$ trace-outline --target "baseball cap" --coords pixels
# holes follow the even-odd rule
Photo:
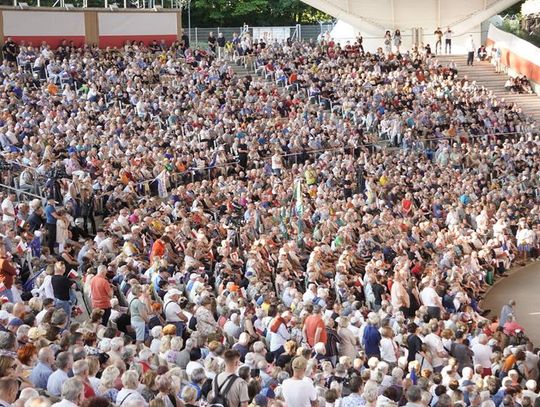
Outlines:
[[[268,401],[267,397],[261,394],[257,394],[254,399],[254,405],[257,406],[266,407],[268,403]]]
[[[17,326],[17,327],[22,325],[25,323],[19,318],[13,318],[13,319],[9,321],[8,325],[11,326]]]

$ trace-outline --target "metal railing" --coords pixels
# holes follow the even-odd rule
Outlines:
[[[370,142],[356,145],[350,144],[342,144],[338,146],[315,149],[305,149],[279,155],[285,167],[288,168],[308,161],[315,162],[325,153],[332,153],[353,154],[361,149],[372,151],[383,149],[388,144],[388,140],[377,139]],[[514,139],[529,133],[539,133],[533,129],[526,129],[519,132],[508,132],[474,135],[467,134],[454,137],[431,137],[407,140],[403,139],[400,145],[388,151],[399,151],[403,150],[414,151],[421,153],[433,148],[442,141],[462,141],[461,138],[466,138],[468,142],[503,139]],[[205,180],[211,180],[226,174],[232,169],[240,169],[240,164],[237,159],[226,163],[198,168],[190,168],[181,172],[177,171],[169,173],[167,188],[175,189],[180,186]],[[0,188],[16,192],[19,196],[35,198],[43,200],[46,196],[43,192],[44,185],[39,186],[37,194],[28,192],[2,182]],[[147,189],[142,187],[158,181],[158,177],[135,181],[139,196],[144,196]],[[245,169],[261,168],[269,163],[271,156],[261,157],[261,162],[253,163]]]

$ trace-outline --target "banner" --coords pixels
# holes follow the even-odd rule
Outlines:
[[[291,31],[290,27],[253,27],[253,38],[258,40],[263,39],[267,43],[271,43],[275,41],[280,42],[280,43],[284,41],[290,37],[290,31]]]

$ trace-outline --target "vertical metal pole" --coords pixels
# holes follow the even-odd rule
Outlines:
[[[104,6],[107,10],[108,6],[108,0],[104,0]]]
[[[191,0],[189,0],[188,3],[188,34],[190,45],[191,47]]]
[[[199,28],[195,27],[195,42],[198,43],[198,29]]]
[[[124,0],[124,8],[127,8],[127,0]]]

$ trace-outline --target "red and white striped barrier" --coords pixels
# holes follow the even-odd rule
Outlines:
[[[44,41],[53,47],[57,47],[63,40],[73,41],[78,46],[85,42],[85,18],[83,12],[27,11],[3,10],[3,30],[5,38],[10,37],[17,42],[23,41],[32,43],[35,46],[39,46]]]
[[[486,44],[489,47],[501,48],[501,63],[521,75],[526,75],[528,79],[538,84],[540,83],[540,49],[532,44],[513,35],[499,29],[492,24],[489,28]]]
[[[108,47],[121,47],[127,40],[147,43],[153,40],[164,40],[169,44],[177,39],[179,28],[177,25],[177,15],[173,13],[143,12],[139,13],[135,12],[100,12],[98,15],[99,37],[99,45],[101,48]]]

